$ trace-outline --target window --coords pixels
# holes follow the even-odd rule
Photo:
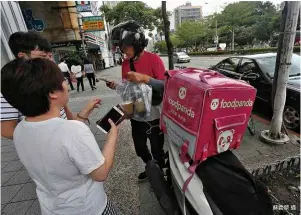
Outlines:
[[[229,58],[225,60],[219,65],[218,64],[218,68],[221,69],[235,72],[235,71],[240,60],[240,58]]]
[[[258,71],[256,65],[253,60],[249,59],[243,59],[241,63],[241,66],[239,68],[238,73],[243,74],[249,73],[250,72],[257,73]]]

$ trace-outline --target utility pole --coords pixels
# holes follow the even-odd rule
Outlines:
[[[173,44],[171,42],[169,33],[170,31],[170,22],[167,15],[166,5],[166,1],[162,1],[162,16],[164,24],[164,28],[165,38],[166,43],[168,52],[169,70],[173,70],[174,69],[173,58]]]
[[[270,130],[265,130],[261,132],[261,137],[262,141],[269,143],[278,144],[283,144],[289,141],[289,136],[281,132],[281,129],[283,121],[283,113],[286,100],[286,96],[287,84],[289,76],[289,68],[291,64],[294,42],[296,34],[297,24],[299,15],[300,5],[300,1],[286,1],[282,14],[282,19],[285,19],[284,23],[284,31],[279,33],[283,34],[282,41],[278,41],[280,46],[278,49],[277,57],[279,64],[274,67],[279,70],[274,72],[279,74],[278,75],[276,90],[273,107],[273,117],[271,123]]]

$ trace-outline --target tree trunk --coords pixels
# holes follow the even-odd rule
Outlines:
[[[289,69],[291,62],[292,55],[293,51],[294,41],[296,33],[298,14],[299,14],[300,2],[287,2],[286,0],[282,18],[285,18],[284,28],[282,41],[279,40],[279,47],[277,55],[276,68],[275,76],[277,75],[275,82],[273,84],[277,83],[275,89],[276,87],[276,92],[275,92],[273,108],[274,108],[273,113],[269,135],[272,139],[281,139],[281,128],[283,121],[283,112],[286,100],[286,93],[287,83],[289,76]]]
[[[166,1],[162,1],[162,14],[164,25],[165,40],[166,42],[168,53],[169,66],[169,70],[173,70],[174,69],[173,58],[173,46],[171,42],[169,33],[170,31],[170,23],[168,19],[166,8]]]

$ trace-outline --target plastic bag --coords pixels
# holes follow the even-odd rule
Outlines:
[[[142,119],[150,116],[151,112],[152,88],[149,86],[145,84],[136,84],[132,82],[127,81],[123,81],[121,84],[117,85],[116,89],[118,94],[120,95],[123,101],[121,105],[124,110],[124,111],[128,118],[138,118]]]

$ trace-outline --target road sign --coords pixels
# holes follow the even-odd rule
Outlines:
[[[91,5],[76,5],[77,11],[78,12],[92,12]]]
[[[77,12],[92,12],[92,7],[91,9],[90,1],[76,1],[76,4]]]
[[[91,31],[103,31],[105,30],[104,21],[102,16],[93,16],[89,17],[84,17],[82,18],[83,28],[86,32]]]

